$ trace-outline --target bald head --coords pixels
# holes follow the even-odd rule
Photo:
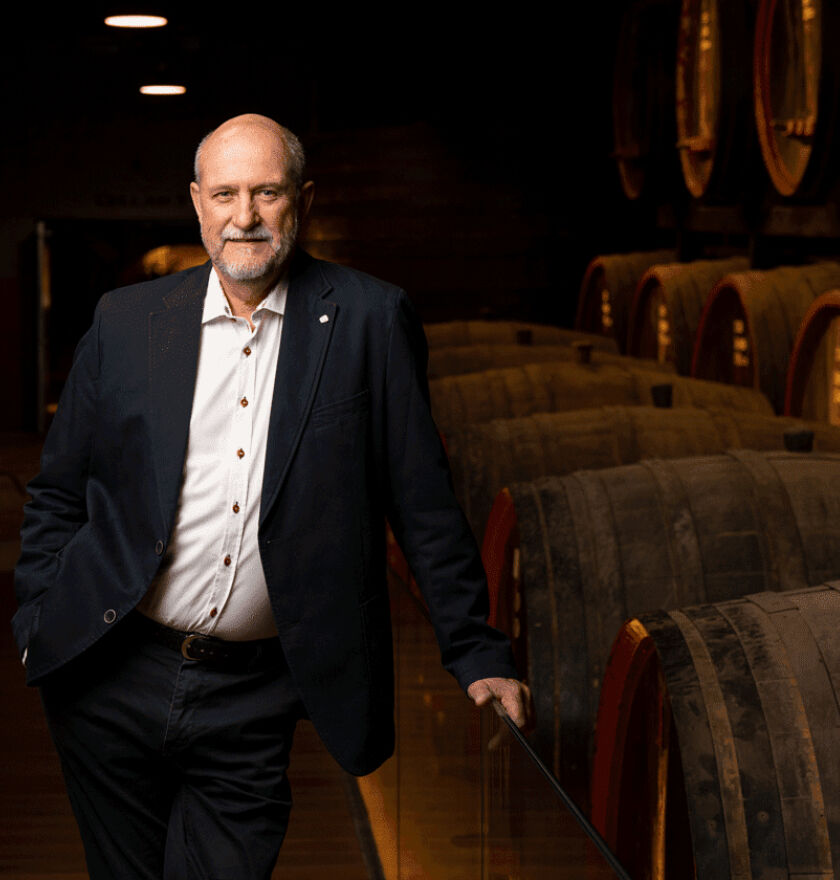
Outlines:
[[[284,162],[286,175],[295,188],[299,191],[305,179],[305,154],[302,144],[293,132],[268,117],[258,114],[242,114],[226,121],[205,136],[200,142],[196,151],[194,163],[194,176],[196,183],[200,183],[202,170],[202,159],[208,149],[222,148],[232,141],[252,138],[257,139],[276,140],[277,150]]]

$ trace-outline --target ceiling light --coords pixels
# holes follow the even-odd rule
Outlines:
[[[114,27],[131,28],[149,28],[165,26],[168,22],[165,17],[154,15],[115,15],[106,17],[104,21],[106,25]]]
[[[158,85],[145,85],[140,87],[140,93],[148,95],[180,95],[186,93],[186,88],[181,85],[167,85],[162,84]]]

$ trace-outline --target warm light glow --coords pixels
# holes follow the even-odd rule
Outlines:
[[[148,95],[179,95],[186,93],[186,87],[179,85],[146,85],[140,87],[140,93]]]
[[[131,28],[148,28],[165,26],[168,22],[165,17],[153,15],[116,15],[106,17],[104,21],[106,25],[114,27]]]
[[[148,276],[162,276],[200,265],[207,261],[208,256],[204,248],[199,245],[182,244],[157,247],[147,252],[141,259],[141,263],[144,273]]]

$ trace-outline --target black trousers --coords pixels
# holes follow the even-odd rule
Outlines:
[[[271,875],[288,823],[292,795],[286,773],[296,722],[305,715],[277,639],[250,668],[233,671],[200,661],[187,660],[170,647],[152,641],[135,628],[124,624],[47,680],[40,689],[48,723],[61,763],[70,799],[81,833],[91,880],[257,880]]]

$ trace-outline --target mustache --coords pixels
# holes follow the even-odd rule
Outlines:
[[[223,230],[221,236],[223,242],[228,241],[271,241],[271,234],[264,226],[260,225],[250,230],[246,231],[228,228]]]

